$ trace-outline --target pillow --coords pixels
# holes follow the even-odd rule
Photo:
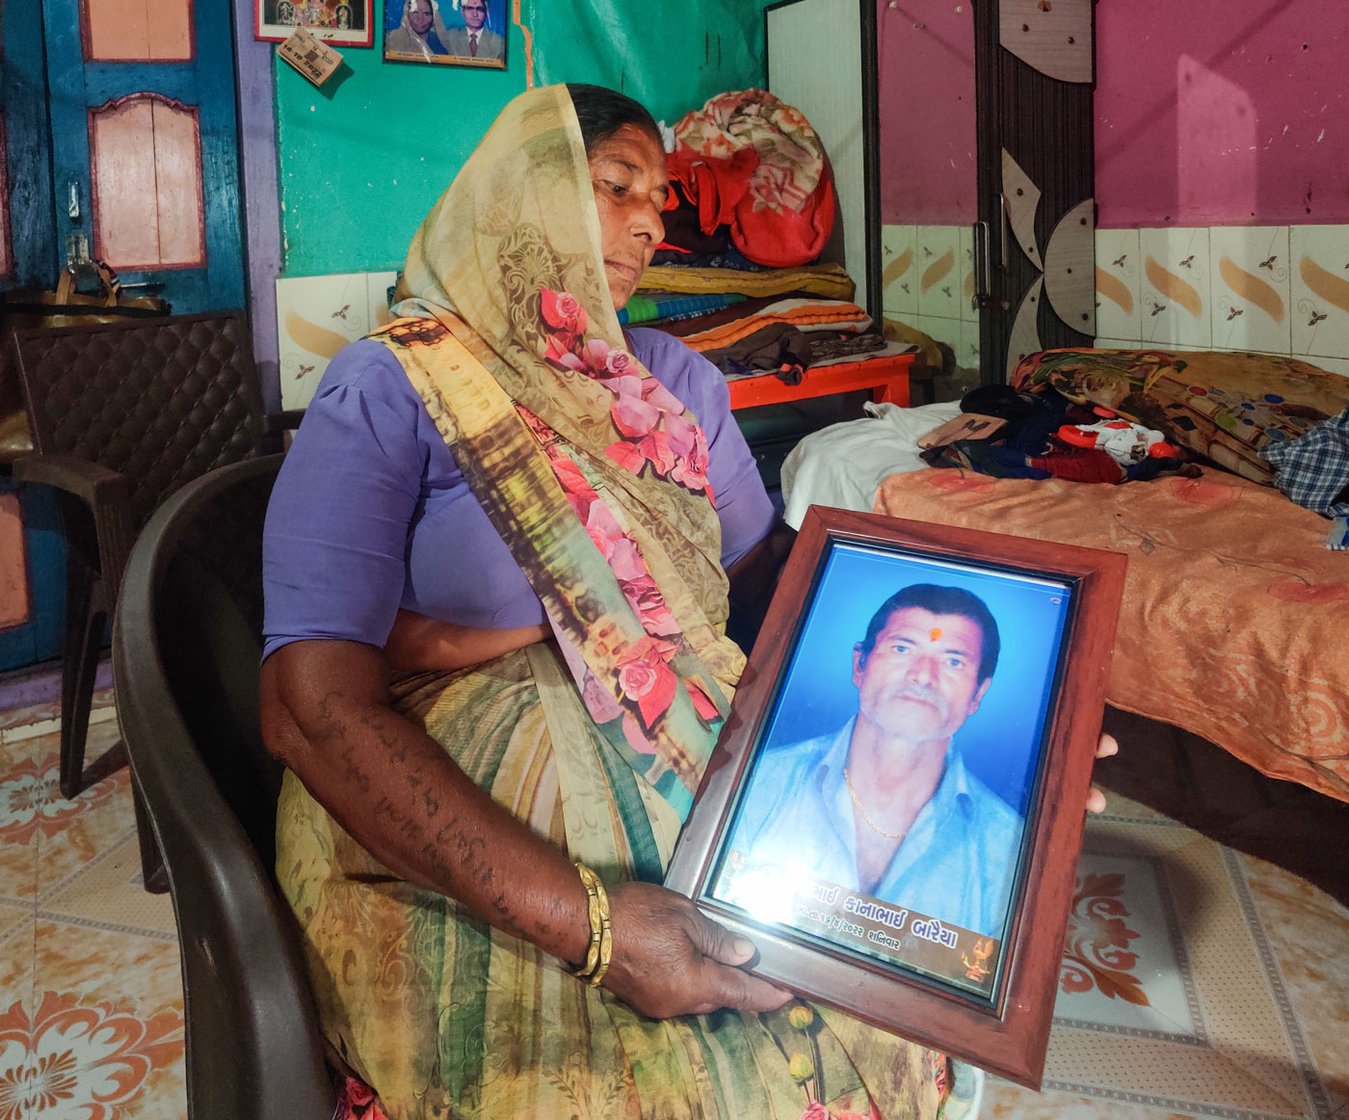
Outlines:
[[[1257,454],[1266,443],[1297,440],[1316,424],[1341,412],[1349,402],[1349,379],[1286,356],[1247,353],[1084,350],[1046,350],[1023,359],[1011,380],[1016,389],[1051,387],[1072,401],[1110,408],[1126,418],[1164,432],[1169,442],[1182,446],[1247,479],[1272,486],[1274,468]]]

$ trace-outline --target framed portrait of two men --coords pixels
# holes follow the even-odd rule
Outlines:
[[[667,873],[666,885],[693,899],[706,914],[756,943],[753,971],[800,993],[1032,1087],[1041,1079],[1126,562],[1115,553],[816,507],[807,514]]]

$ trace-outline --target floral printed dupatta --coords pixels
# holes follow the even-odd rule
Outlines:
[[[683,819],[697,787],[744,659],[724,634],[727,582],[720,565],[720,530],[706,476],[707,442],[694,417],[626,350],[605,280],[598,221],[580,129],[565,86],[525,93],[510,103],[423,223],[408,254],[400,312],[419,311],[426,317],[400,319],[375,337],[392,348],[456,456],[470,486],[540,597],[590,718],[617,751]]]

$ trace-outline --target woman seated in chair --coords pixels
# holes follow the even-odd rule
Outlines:
[[[642,107],[613,91],[556,85],[511,101],[418,231],[406,261],[401,319],[332,362],[283,468],[269,511],[265,550],[267,613],[262,695],[265,740],[289,768],[278,814],[278,875],[302,928],[324,1031],[343,1059],[375,1089],[389,1117],[800,1117],[812,1101],[838,1115],[936,1116],[946,1059],[828,1009],[812,1009],[742,968],[755,952],[658,884],[745,662],[725,631],[729,611],[760,612],[786,547],[715,368],[661,332],[620,329],[617,318],[660,240],[668,186],[658,127]],[[591,905],[607,895],[612,943],[592,924]]]

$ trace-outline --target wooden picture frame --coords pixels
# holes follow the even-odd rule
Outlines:
[[[384,31],[383,56],[386,61],[458,66],[500,70],[506,69],[509,17],[505,0],[384,0]]]
[[[374,0],[254,0],[255,14],[255,38],[260,41],[285,42],[298,27],[304,27],[317,39],[335,46],[348,47],[369,47],[373,45],[374,23]]]
[[[704,913],[757,945],[752,970],[801,994],[1037,1089],[1043,1067],[1126,564],[1121,554],[813,506],[808,512],[667,872],[666,886],[693,899]],[[909,815],[905,835],[884,827]]]

